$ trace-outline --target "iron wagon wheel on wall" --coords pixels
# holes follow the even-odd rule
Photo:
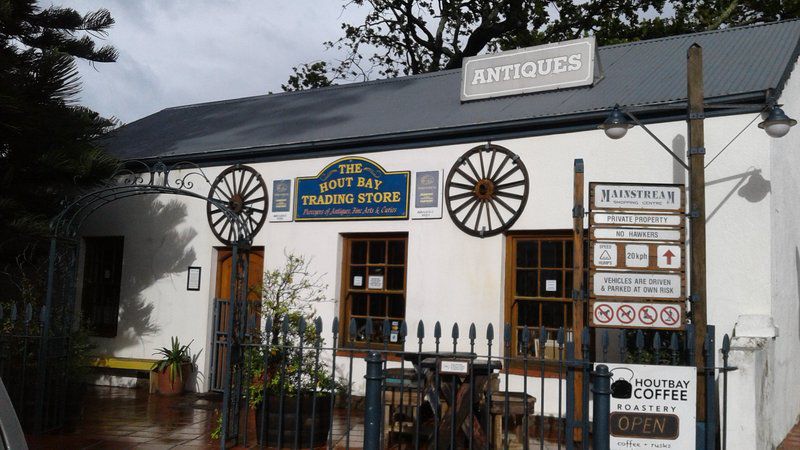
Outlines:
[[[234,165],[221,172],[212,185],[208,197],[214,200],[225,203],[232,212],[243,219],[249,236],[237,236],[234,220],[221,209],[212,203],[207,203],[207,216],[209,224],[215,236],[226,245],[231,245],[236,238],[254,237],[262,227],[266,219],[268,200],[268,194],[266,185],[259,173],[251,167],[244,165]]]
[[[445,189],[448,213],[458,228],[470,235],[478,237],[486,237],[496,235],[510,228],[520,216],[527,202],[529,190],[529,179],[527,169],[518,156],[503,146],[485,144],[471,149],[459,158],[449,172]]]

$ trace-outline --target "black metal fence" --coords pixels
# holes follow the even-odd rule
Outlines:
[[[224,409],[226,430],[221,437],[222,449],[234,441],[247,446],[308,448],[493,449],[497,448],[608,449],[608,403],[607,374],[600,365],[605,362],[683,365],[694,360],[692,326],[683,332],[650,332],[623,330],[584,330],[577,341],[570,331],[503,327],[501,341],[491,324],[480,330],[473,324],[469,326],[465,337],[456,323],[445,334],[439,321],[430,331],[421,321],[411,335],[404,324],[366,322],[364,331],[353,321],[349,322],[346,336],[361,336],[361,341],[347,342],[336,318],[327,331],[319,318],[310,323],[301,317],[267,318],[261,335],[242,347],[243,364],[238,375],[245,383],[239,407]],[[708,450],[716,448],[716,438],[721,435],[724,449],[727,411],[727,382],[729,341],[726,335],[722,348],[723,366],[715,368],[714,328],[709,327],[705,354],[708,368],[703,375],[707,391],[706,432],[700,439]],[[721,373],[723,408],[720,416],[717,410],[717,373]],[[516,349],[511,347],[512,332],[518,332]],[[592,422],[588,410],[594,406]]]

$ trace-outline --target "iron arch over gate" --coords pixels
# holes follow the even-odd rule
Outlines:
[[[37,390],[33,407],[33,429],[37,434],[63,426],[65,411],[66,371],[70,347],[69,334],[74,325],[79,241],[79,233],[84,222],[100,208],[118,200],[144,195],[177,195],[206,201],[210,227],[220,242],[231,247],[233,257],[232,261],[230,297],[233,306],[229,315],[228,340],[231,344],[225,360],[223,426],[226,437],[238,435],[238,419],[242,389],[241,370],[236,370],[242,363],[241,341],[245,330],[247,309],[246,305],[248,253],[255,235],[263,225],[268,206],[266,186],[258,173],[248,166],[236,165],[224,170],[215,180],[210,180],[199,166],[190,162],[179,162],[169,166],[159,161],[152,165],[139,161],[127,161],[124,166],[103,183],[71,199],[51,222],[51,235],[45,298],[41,313],[41,336],[39,343],[36,371]]]

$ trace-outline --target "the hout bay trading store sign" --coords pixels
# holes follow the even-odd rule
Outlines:
[[[295,221],[333,220],[398,219],[408,219],[408,198],[410,171],[387,172],[378,164],[368,159],[359,157],[346,157],[329,164],[315,176],[297,178],[295,193]]]
[[[573,40],[487,55],[483,55],[465,58],[462,71],[462,81],[461,100],[466,101],[503,96],[576,87],[593,84],[594,78],[595,37]]]
[[[683,450],[696,448],[696,416],[697,368],[692,366],[667,366],[624,364],[607,364],[611,374],[611,398],[609,422],[610,440],[610,450],[645,449],[662,449]]]
[[[685,242],[684,189],[683,185],[590,183],[590,247],[589,266],[590,320],[593,327],[664,329],[669,330],[683,329],[685,322]]]

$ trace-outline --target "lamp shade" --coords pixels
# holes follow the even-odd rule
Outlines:
[[[764,130],[769,136],[777,138],[785,136],[789,131],[792,126],[796,125],[797,121],[788,117],[780,107],[774,106],[770,111],[767,118],[757,125]]]
[[[598,128],[603,129],[606,135],[610,138],[615,139],[619,139],[625,136],[628,129],[632,127],[633,125],[629,123],[624,114],[620,111],[618,107],[615,107],[611,112],[608,117]]]

